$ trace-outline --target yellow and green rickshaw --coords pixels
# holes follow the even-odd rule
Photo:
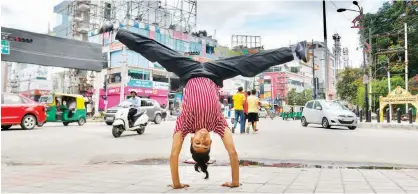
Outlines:
[[[62,122],[66,126],[72,122],[77,122],[80,127],[86,123],[86,113],[85,100],[83,96],[74,94],[56,93],[52,93],[48,95],[41,96],[39,101],[46,104],[47,110],[47,118],[46,122]]]

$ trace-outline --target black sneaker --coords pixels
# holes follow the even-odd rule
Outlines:
[[[102,25],[99,31],[99,35],[100,34],[107,32],[110,32],[114,30],[114,25],[113,23],[109,21],[105,21]]]
[[[296,56],[301,60],[305,62],[305,63],[309,61],[308,49],[307,48],[307,43],[306,41],[302,41],[302,42],[297,43],[295,50]]]

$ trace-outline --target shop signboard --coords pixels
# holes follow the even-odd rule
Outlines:
[[[153,82],[149,80],[142,80],[134,79],[130,79],[130,80],[127,85],[130,87],[137,87],[148,88],[152,88],[153,86]]]
[[[160,82],[154,81],[153,84],[152,88],[154,89],[158,89],[167,90],[169,89],[169,83],[164,82]]]

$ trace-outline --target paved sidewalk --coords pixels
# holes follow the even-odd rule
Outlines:
[[[240,167],[242,187],[236,188],[226,188],[219,186],[224,182],[230,180],[230,167],[209,166],[210,180],[203,180],[204,174],[195,172],[192,166],[180,166],[180,175],[182,182],[190,184],[191,188],[180,190],[174,190],[167,186],[171,181],[168,165],[95,165],[73,166],[10,166],[2,165],[2,193],[21,193],[25,192],[34,193],[140,193],[169,193],[173,192],[204,193],[246,192],[269,193],[395,193],[418,193],[418,170],[374,170],[340,169],[296,168],[250,167]]]
[[[414,122],[411,124],[409,124],[409,122],[402,121],[401,123],[397,123],[396,121],[392,121],[391,123],[387,123],[386,120],[383,122],[378,123],[376,120],[372,120],[372,122],[368,122],[362,121],[364,122],[359,122],[358,127],[361,128],[369,128],[384,129],[403,130],[407,130],[418,131],[418,123]]]

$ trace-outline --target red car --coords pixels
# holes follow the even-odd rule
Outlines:
[[[40,127],[43,125],[46,120],[46,109],[45,105],[37,103],[23,96],[15,94],[7,93],[3,93],[1,96],[1,129],[9,129],[13,125],[21,125],[22,129],[33,129],[36,125]]]

